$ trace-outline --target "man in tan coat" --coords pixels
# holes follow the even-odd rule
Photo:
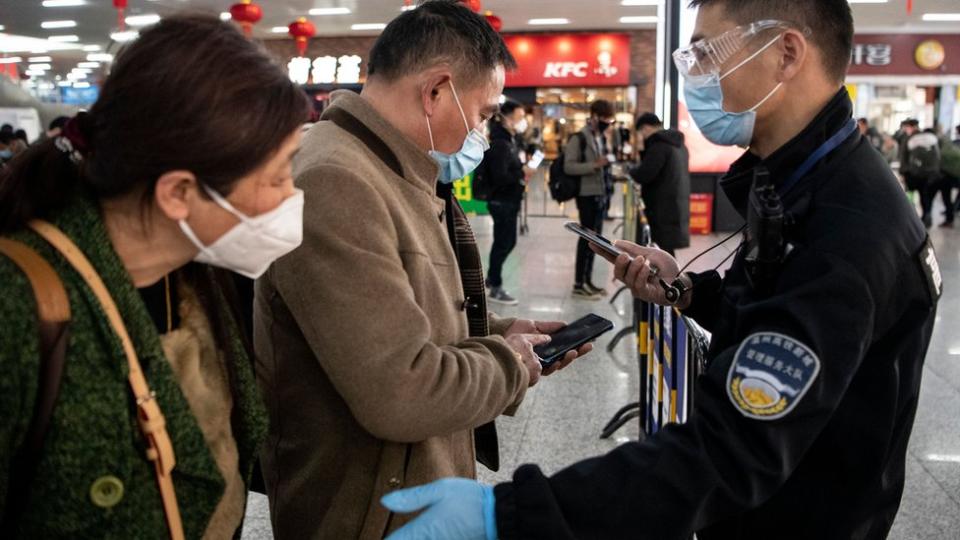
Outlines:
[[[497,463],[495,417],[516,410],[529,386],[539,380],[541,367],[533,348],[563,324],[498,319],[487,315],[481,265],[469,224],[451,194],[450,181],[479,163],[485,143],[472,132],[497,111],[506,68],[515,65],[501,38],[483,18],[451,0],[437,0],[401,15],[386,28],[370,53],[369,77],[362,93],[336,92],[320,123],[307,134],[295,168],[297,185],[306,192],[303,246],[275,264],[256,285],[255,334],[259,376],[272,426],[261,457],[276,538],[379,539],[409,519],[389,513],[379,502],[381,496],[402,486],[414,486],[447,476],[476,477],[476,458],[495,468]],[[569,364],[578,354],[572,351],[561,365]]]

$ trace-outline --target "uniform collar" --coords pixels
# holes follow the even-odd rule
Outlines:
[[[435,193],[439,172],[439,167],[435,160],[376,111],[365,98],[350,90],[340,90],[331,93],[331,104],[328,110],[341,109],[355,118],[372,131],[389,149],[396,157],[402,168],[402,176],[407,180],[432,194]],[[321,121],[329,114],[325,111]]]
[[[739,213],[745,217],[750,187],[751,187],[754,169],[762,165],[769,171],[771,179],[778,184],[784,181],[813,153],[848,121],[852,114],[852,105],[845,87],[842,87],[814,119],[797,135],[766,158],[762,159],[748,151],[732,165],[728,172],[721,180],[720,184],[728,198]]]

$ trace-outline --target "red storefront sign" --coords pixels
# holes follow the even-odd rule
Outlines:
[[[517,62],[519,68],[506,74],[506,87],[618,86],[629,85],[630,59],[630,37],[626,34],[605,33],[601,34],[529,34],[504,36],[504,40]]]
[[[19,73],[18,64],[0,64],[0,75],[4,75],[8,77],[14,81],[19,81]]]
[[[960,75],[960,34],[857,34],[854,38],[854,46],[848,75]],[[938,51],[943,62],[931,62]],[[929,69],[920,66],[927,63]],[[918,53],[918,47],[924,46]]]

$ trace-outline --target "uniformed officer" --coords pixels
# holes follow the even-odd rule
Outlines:
[[[696,408],[685,425],[671,425],[644,441],[626,444],[602,457],[582,461],[548,478],[533,464],[518,468],[511,482],[492,487],[452,478],[388,495],[383,504],[397,512],[427,511],[391,538],[688,538],[696,531],[699,538],[883,538],[897,513],[904,483],[905,454],[917,404],[923,362],[932,331],[941,284],[935,258],[922,225],[885,162],[858,133],[843,81],[850,54],[854,26],[847,0],[693,0],[699,9],[693,44],[674,53],[685,82],[686,103],[700,130],[715,144],[750,146],[722,181],[722,188],[748,223],[742,246],[723,279],[716,271],[680,274],[676,261],[661,251],[620,243],[633,256],[616,259],[616,274],[643,300],[676,305],[713,333],[708,368],[696,383]]]

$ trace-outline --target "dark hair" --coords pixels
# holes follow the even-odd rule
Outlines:
[[[515,101],[511,100],[507,100],[501,105],[500,110],[501,115],[506,116],[510,116],[516,109],[522,108],[521,104]]]
[[[147,30],[120,53],[90,113],[77,118],[79,131],[90,150],[79,166],[51,140],[35,146],[18,156],[0,178],[0,233],[18,229],[33,217],[49,217],[68,203],[78,185],[101,200],[142,192],[143,201],[151,201],[156,181],[163,173],[178,169],[189,170],[207,186],[228,195],[236,181],[262,164],[309,115],[309,100],[262,48],[245,38],[234,25],[209,16],[176,16],[167,18]]]
[[[28,142],[28,137],[26,131],[22,129],[17,129],[14,134],[15,138],[19,139],[25,142]]]
[[[48,130],[58,129],[62,129],[70,118],[66,116],[58,116],[50,122],[49,127],[48,125]]]
[[[662,122],[656,114],[649,112],[645,112],[638,117],[636,123],[636,129],[639,129],[643,126],[647,126],[662,127]]]
[[[605,118],[614,116],[615,110],[612,104],[606,100],[600,99],[591,103],[589,109],[591,116],[595,116],[601,118]]]
[[[812,32],[810,39],[820,50],[824,68],[828,75],[838,82],[844,80],[850,60],[853,43],[854,26],[852,12],[847,0],[691,0],[689,6],[693,8],[716,5],[721,5],[727,16],[738,24],[748,24],[755,21],[769,19],[781,20],[794,25],[798,28],[809,28]]]
[[[910,126],[915,128],[919,128],[919,121],[913,118],[909,118],[901,122],[901,126]]]
[[[448,63],[458,79],[454,82],[468,88],[483,79],[487,72],[501,65],[508,69],[515,69],[516,63],[501,37],[482,16],[472,11],[457,0],[429,0],[395,18],[378,37],[369,54],[368,75],[372,78],[381,77],[390,82],[402,76],[417,73],[442,63]]]
[[[867,118],[863,117],[857,119],[858,122],[864,124],[864,125],[868,125],[869,123]]]

